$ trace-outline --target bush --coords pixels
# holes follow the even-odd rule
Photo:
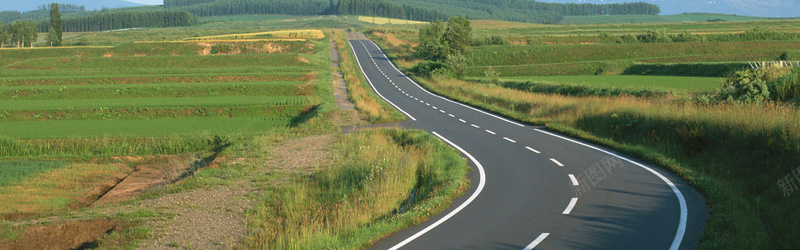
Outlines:
[[[648,30],[647,33],[637,36],[638,41],[644,43],[663,43],[672,42],[672,39],[666,34],[666,30],[662,29],[658,30]]]
[[[791,69],[784,67],[772,67],[768,68],[756,69],[738,71],[723,82],[722,87],[713,94],[712,101],[742,102],[747,103],[758,103],[766,101],[786,101],[790,100],[796,96],[798,91],[797,80],[798,70],[788,71]]]
[[[446,63],[435,61],[423,61],[419,63],[418,63],[411,68],[410,71],[414,74],[420,76],[431,76],[433,72],[439,69],[448,68],[448,66]]]
[[[500,45],[508,45],[509,41],[501,36],[497,35],[492,35],[492,36],[477,38],[472,38],[471,41],[471,45],[474,46],[479,46]]]

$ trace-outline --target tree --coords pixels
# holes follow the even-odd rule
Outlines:
[[[7,32],[2,24],[2,22],[0,22],[0,48],[2,48],[4,44],[8,43],[9,41],[9,37]]]
[[[448,48],[447,56],[448,55],[456,54],[463,55],[467,52],[468,47],[471,43],[471,33],[472,29],[471,26],[470,21],[463,17],[457,16],[450,18],[448,22],[447,28],[444,33],[443,38],[443,42]]]
[[[446,59],[448,66],[450,70],[457,79],[461,79],[465,72],[467,67],[467,60],[463,54],[453,53],[455,54],[451,54],[447,55],[447,59]]]
[[[33,47],[33,45],[36,41],[38,38],[38,34],[37,23],[34,21],[30,20],[22,23],[22,41],[23,39],[22,47],[27,46]]]
[[[437,20],[437,21],[431,23],[422,27],[419,32],[419,44],[416,49],[416,51],[420,57],[432,60],[440,60],[445,58],[447,49],[442,40],[445,29],[443,22]]]
[[[49,42],[51,47],[54,46],[61,46],[62,42],[63,29],[61,15],[59,11],[59,7],[57,3],[52,3],[50,9],[50,31],[48,34],[47,39]]]

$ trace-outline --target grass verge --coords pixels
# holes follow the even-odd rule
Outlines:
[[[462,194],[468,185],[465,176],[469,168],[457,152],[432,136],[421,131],[387,130],[376,130],[343,136],[337,148],[338,154],[330,166],[310,175],[298,177],[298,181],[262,194],[257,197],[257,203],[248,216],[249,225],[253,232],[246,242],[247,247],[258,248],[290,248],[303,249],[358,248],[368,247],[370,243],[392,232],[421,222],[449,206],[451,199]]]
[[[340,67],[347,85],[348,97],[358,110],[368,117],[369,121],[375,123],[393,122],[405,120],[403,115],[381,99],[374,93],[361,72],[351,52],[350,45],[344,32],[340,30],[334,30],[332,37],[335,39],[340,57]]]

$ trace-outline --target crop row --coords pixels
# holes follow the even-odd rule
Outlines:
[[[201,117],[235,118],[244,117],[294,117],[308,110],[309,105],[257,105],[253,106],[221,107],[159,107],[155,108],[149,107],[136,107],[114,108],[101,107],[99,108],[82,108],[78,109],[74,108],[57,109],[35,110],[0,110],[0,122],[11,121],[52,121],[75,120],[97,120],[120,119],[171,119]]]
[[[127,43],[114,47],[59,47],[47,49],[0,49],[0,67],[8,66],[26,60],[37,58],[80,58],[119,57],[167,56],[196,56],[201,55],[203,50],[207,47],[207,41],[201,42],[198,41],[194,42],[166,43],[159,43],[155,45],[151,43]],[[297,41],[238,41],[239,46],[250,48],[255,52],[257,48],[270,47],[281,47],[280,52],[287,53],[314,53],[313,46],[309,46],[309,42]]]
[[[222,107],[241,106],[264,105],[303,105],[307,103],[306,98],[301,96],[274,96],[270,97],[252,96],[224,96],[222,97],[187,97],[179,98],[169,97],[147,98],[95,99],[38,100],[22,100],[0,101],[0,107],[9,110],[33,110],[67,108],[113,108],[136,107]]]
[[[167,83],[190,83],[223,82],[265,82],[288,81],[307,81],[317,77],[306,70],[302,71],[266,72],[257,73],[241,74],[219,73],[221,74],[191,74],[155,75],[151,74],[139,75],[101,76],[65,76],[53,77],[49,76],[45,77],[4,77],[0,78],[0,86],[35,86],[58,85],[103,85],[126,84],[144,84]]]
[[[0,99],[13,100],[76,99],[123,98],[183,97],[239,96],[293,96],[308,95],[314,92],[313,87],[301,85],[302,82],[247,82],[243,83],[206,83],[184,84],[151,84],[129,85],[89,85],[67,86],[44,86],[6,87],[0,86]]]
[[[476,48],[470,55],[472,66],[519,65],[549,63],[559,63],[589,61],[598,61],[628,59],[634,60],[639,59],[648,59],[665,58],[681,56],[700,55],[704,56],[745,54],[769,51],[790,51],[800,47],[800,41],[774,41],[770,42],[727,42],[705,43],[673,43],[649,44],[580,45],[538,46],[484,46]],[[743,56],[737,60],[744,61],[761,59]]]
[[[283,117],[260,117],[226,118],[211,117],[209,118],[154,119],[149,120],[137,119],[89,120],[51,121],[46,122],[34,121],[22,121],[0,122],[0,136],[24,139],[88,138],[105,137],[111,138],[120,137],[172,137],[195,136],[204,132],[212,134],[232,134],[243,133],[258,134],[287,128],[293,125],[293,118]]]

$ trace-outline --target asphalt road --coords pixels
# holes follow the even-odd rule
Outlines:
[[[352,39],[350,43],[359,65],[375,91],[388,102],[409,117],[411,126],[429,131],[459,150],[470,160],[472,185],[464,196],[455,200],[451,208],[418,226],[403,230],[377,242],[373,247],[377,249],[652,249],[693,249],[697,246],[708,211],[701,196],[683,181],[669,172],[658,167],[649,165],[610,150],[533,126],[518,123],[428,92],[401,73],[389,60],[376,44],[364,39]]]

